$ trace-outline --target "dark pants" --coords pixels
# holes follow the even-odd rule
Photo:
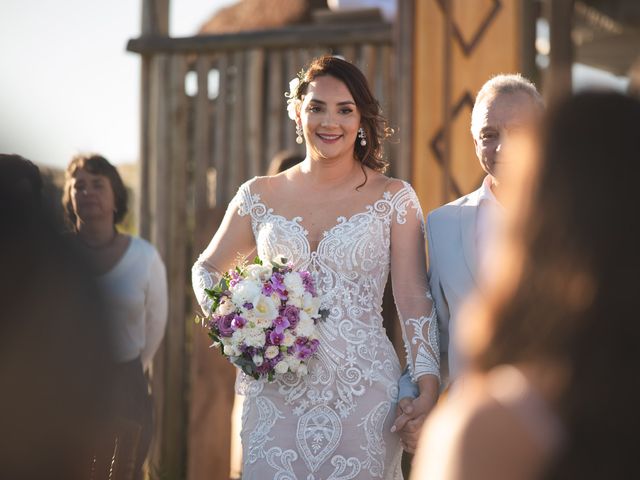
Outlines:
[[[139,358],[116,366],[113,396],[114,400],[114,408],[111,432],[106,435],[103,445],[99,447],[93,464],[91,478],[98,480],[105,478],[130,478],[134,480],[142,480],[142,467],[147,456],[153,433],[153,404],[148,388],[148,384]]]

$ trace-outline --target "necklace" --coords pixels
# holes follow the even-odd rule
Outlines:
[[[83,246],[92,250],[102,250],[112,246],[118,236],[118,232],[114,229],[112,237],[106,242],[102,244],[96,245],[88,243],[78,234],[78,238]]]

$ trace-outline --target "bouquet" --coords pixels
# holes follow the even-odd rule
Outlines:
[[[294,271],[285,258],[279,257],[266,264],[256,257],[252,264],[238,266],[224,274],[217,285],[212,289],[205,290],[212,302],[211,312],[202,322],[207,327],[209,336],[227,359],[252,378],[273,381],[275,375],[292,372],[302,376],[307,374],[307,360],[317,351],[319,344],[316,328],[317,322],[326,317],[327,311],[320,309],[320,300],[311,274],[306,271]]]

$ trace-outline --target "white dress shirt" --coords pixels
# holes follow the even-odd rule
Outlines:
[[[98,277],[98,284],[109,312],[114,352],[116,361],[123,362],[133,360],[139,356],[145,368],[149,365],[164,335],[167,319],[168,300],[167,295],[167,284],[165,267],[155,247],[141,238],[132,237],[129,245],[123,256],[110,271]]]
[[[504,216],[504,210],[502,206],[496,198],[491,188],[492,183],[491,177],[487,175],[483,181],[479,194],[478,201],[479,199],[476,226],[476,244],[478,264],[478,271],[481,277],[487,275],[491,275],[491,246],[495,244],[495,239]]]

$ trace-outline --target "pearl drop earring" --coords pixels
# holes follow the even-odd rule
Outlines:
[[[367,146],[366,135],[363,127],[360,127],[358,131],[358,136],[360,139],[360,145],[362,146]]]

